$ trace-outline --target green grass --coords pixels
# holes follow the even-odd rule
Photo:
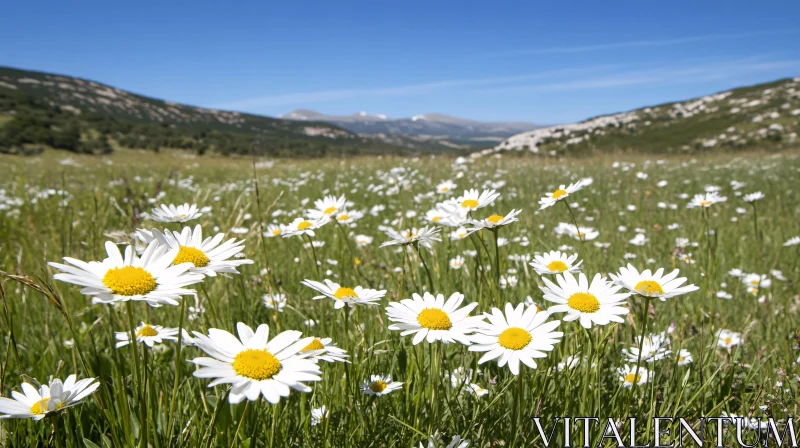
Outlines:
[[[680,416],[692,421],[724,412],[782,419],[798,413],[797,313],[798,247],[783,247],[783,242],[800,233],[799,154],[750,153],[739,157],[665,158],[663,164],[641,157],[624,160],[637,164],[626,171],[612,167],[613,157],[558,161],[535,158],[484,159],[470,166],[459,179],[446,158],[370,158],[311,161],[278,160],[273,167],[255,169],[250,159],[193,157],[179,151],[159,154],[122,150],[107,158],[68,155],[78,166],[58,164],[68,154],[50,151],[37,158],[1,157],[0,197],[21,199],[22,205],[0,211],[0,269],[9,275],[1,282],[2,397],[32,378],[97,377],[102,384],[92,400],[42,421],[0,420],[5,446],[138,446],[146,433],[150,447],[415,446],[436,431],[471,439],[474,447],[542,446],[531,417],[579,416],[622,417]],[[210,380],[192,377],[194,366],[185,361],[204,355],[198,348],[184,348],[177,359],[176,344],[168,341],[149,352],[149,388],[139,379],[130,347],[114,349],[114,332],[129,330],[125,306],[93,305],[75,286],[51,280],[55,271],[45,264],[68,256],[88,261],[103,259],[107,233],[159,226],[140,217],[160,191],[167,195],[157,203],[193,202],[214,209],[189,225],[201,224],[205,234],[246,226],[246,245],[245,255],[256,263],[239,268],[241,275],[208,279],[196,289],[206,312],[184,326],[203,333],[210,327],[233,331],[237,322],[270,325],[271,336],[288,329],[331,339],[350,353],[351,365],[321,363],[322,378],[308,395],[293,391],[275,407],[263,401],[230,405],[224,401],[228,386],[207,387]],[[489,250],[466,241],[441,241],[424,254],[436,292],[466,294],[465,303],[480,303],[474,314],[523,301],[528,295],[545,309],[539,275],[507,257],[572,247],[587,275],[614,273],[629,261],[639,268],[676,268],[701,290],[661,303],[629,298],[627,322],[585,330],[574,322],[561,322],[564,338],[534,370],[521,365],[518,378],[492,361],[476,366],[480,356],[457,344],[411,345],[411,338],[389,330],[384,306],[426,289],[426,271],[410,253],[410,268],[404,269],[403,256],[393,248],[378,248],[387,238],[377,228],[380,224],[400,228],[423,225],[424,213],[442,198],[413,200],[447,178],[456,181],[459,190],[484,187],[488,181],[505,181],[500,201],[475,213],[479,218],[521,207],[520,221],[499,231],[510,243],[499,248],[501,273],[515,268],[518,286],[501,290],[494,280],[494,243],[490,231],[481,235]],[[345,194],[359,211],[381,204],[387,207],[377,218],[368,213],[349,233],[374,236],[372,245],[354,249],[360,262],[356,269],[350,247],[332,223],[317,231],[322,275],[316,275],[313,258],[298,238],[260,240],[259,223],[288,223],[292,218],[271,213],[309,209],[324,194]],[[649,332],[663,332],[672,324],[671,350],[689,349],[695,361],[678,367],[672,358],[656,362],[654,380],[631,393],[622,387],[616,369],[626,364],[620,350],[638,344],[645,318]],[[335,278],[341,284],[371,286],[389,291],[379,307],[357,307],[345,323],[346,310],[335,311],[330,300],[312,301],[313,291],[300,285],[303,279]],[[599,239],[585,243],[555,236],[552,228],[571,219],[562,204],[538,212],[538,200],[545,192],[590,175],[594,184],[570,197],[578,222],[599,229]],[[719,185],[728,201],[710,208],[708,225],[715,233],[707,239],[702,210],[690,210],[678,195],[700,193],[706,185]],[[377,174],[398,166],[410,168],[411,185],[395,195],[376,195],[368,185],[384,185]],[[178,328],[181,307],[152,308],[133,302],[134,319]],[[773,277],[762,304],[726,272],[736,268]],[[491,392],[482,399],[450,386],[449,373],[458,367],[479,368],[481,375],[472,380]],[[372,374],[390,374],[404,388],[380,398],[363,396],[358,387]],[[754,232],[753,211],[731,188],[732,179],[748,184],[740,192],[763,191],[767,198],[757,203],[759,239]],[[483,282],[476,269],[478,258],[467,256],[462,270],[449,269],[449,259],[479,247],[481,263],[492,268]],[[717,348],[715,334],[720,328],[744,333],[744,344],[729,351]],[[287,295],[288,305],[281,314],[264,308],[261,297],[272,289]],[[695,265],[681,262],[673,253],[676,237],[690,238]],[[325,405],[332,411],[327,423],[310,427],[310,409]],[[584,358],[577,368],[557,373],[553,367],[573,354]],[[628,244],[636,228],[644,229],[650,242],[641,247]],[[168,421],[173,384],[178,384],[174,422]],[[66,192],[35,199],[37,192],[50,188]],[[776,280],[769,272],[779,269],[789,281]],[[716,299],[719,290],[734,294],[731,300]],[[658,208],[659,201],[677,205],[677,210]],[[412,209],[418,216],[391,222]],[[303,323],[309,318],[320,322],[310,330]],[[582,429],[575,428],[572,440],[580,440]],[[527,247],[514,241],[517,237],[528,238]],[[650,176],[644,181],[635,176],[640,170]],[[611,243],[605,250],[592,243]],[[603,429],[595,429],[595,445]]]

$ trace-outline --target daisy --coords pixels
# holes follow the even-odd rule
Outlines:
[[[263,236],[269,238],[280,236],[284,230],[286,226],[282,224],[269,224],[266,231],[263,232]]]
[[[651,298],[658,298],[662,301],[680,295],[685,294],[699,290],[699,287],[692,285],[681,286],[686,282],[686,278],[677,278],[680,270],[676,269],[667,275],[663,275],[664,269],[660,268],[653,274],[648,268],[640,273],[629,263],[626,268],[622,266],[618,275],[609,274],[616,284],[623,287],[632,293]]]
[[[201,226],[197,225],[193,230],[189,227],[184,227],[180,233],[175,231],[165,230],[163,234],[154,228],[152,232],[155,238],[172,249],[178,249],[178,253],[173,261],[175,265],[188,262],[194,266],[189,271],[211,277],[215,277],[217,273],[225,273],[238,274],[236,267],[246,264],[252,264],[253,260],[245,259],[231,260],[244,250],[244,240],[237,241],[234,237],[222,243],[225,234],[219,233],[214,236],[203,239]]]
[[[349,356],[345,350],[338,347],[333,343],[331,338],[313,338],[313,340],[305,347],[300,351],[303,353],[313,352],[309,357],[310,359],[326,361],[327,362],[350,362],[346,360]]]
[[[325,405],[323,405],[319,408],[312,408],[311,413],[311,423],[310,421],[311,426],[315,426],[321,423],[329,417],[330,415],[329,411]]]
[[[364,217],[364,212],[353,210],[351,211],[344,211],[337,213],[335,218],[338,223],[343,224],[352,224]]]
[[[463,439],[458,435],[454,436],[450,443],[446,443],[446,438],[444,441],[442,436],[437,430],[434,434],[430,435],[428,441],[427,446],[420,442],[419,448],[468,448],[472,442],[469,440]]]
[[[250,401],[256,401],[261,394],[269,403],[276,404],[283,397],[288,397],[291,388],[301,392],[309,392],[313,389],[302,383],[306,381],[321,381],[321,373],[315,360],[309,359],[307,354],[300,353],[302,349],[312,342],[313,338],[302,338],[299,331],[284,331],[268,341],[269,327],[265,324],[259,325],[255,332],[248,326],[241,322],[237,324],[238,338],[224,330],[212,328],[208,330],[208,336],[194,331],[196,346],[212,357],[196,358],[190,361],[201,367],[194,372],[194,376],[200,378],[216,378],[208,386],[212,387],[221,384],[231,384],[229,402],[233,404],[239,403],[246,398]]]
[[[691,353],[687,350],[683,349],[681,349],[678,354],[677,357],[677,364],[680,366],[684,366],[689,364],[693,362],[693,358]]]
[[[713,192],[695,195],[686,207],[691,208],[707,208],[717,203],[725,202],[728,199],[725,197],[721,197],[717,191],[713,191]]]
[[[346,199],[344,195],[337,197],[333,195],[327,195],[323,199],[314,201],[315,209],[308,210],[308,216],[314,219],[319,219],[324,217],[331,218],[335,216],[339,211],[343,210],[346,204]]]
[[[793,237],[786,241],[783,245],[785,247],[795,246],[796,245],[800,245],[800,236],[795,236],[797,237]]]
[[[562,184],[558,189],[551,193],[546,193],[548,194],[539,200],[540,210],[547,208],[554,205],[559,201],[567,198],[571,194],[583,189],[583,184],[581,180],[568,186]]]
[[[479,304],[475,302],[458,309],[464,299],[464,295],[457,292],[452,294],[446,301],[443,294],[433,295],[426,291],[422,297],[414,292],[411,299],[404,299],[399,302],[390,302],[387,307],[387,315],[389,320],[394,323],[387,328],[391,330],[402,331],[401,336],[415,335],[411,344],[416,345],[426,339],[429,344],[438,341],[445,343],[459,342],[465,345],[470,345],[471,341],[468,335],[474,332],[476,325],[483,319],[479,317],[470,317],[469,313]]]
[[[565,321],[579,320],[580,324],[587,329],[594,325],[606,325],[612,322],[624,323],[622,316],[628,314],[629,310],[623,306],[630,293],[618,293],[621,288],[603,278],[600,274],[596,274],[590,285],[585,274],[580,273],[577,280],[569,271],[555,276],[558,286],[544,276],[542,279],[546,286],[540,288],[544,294],[543,298],[557,304],[548,309],[549,313],[566,312]]]
[[[434,224],[438,224],[442,220],[447,218],[448,213],[437,207],[433,209],[427,211],[425,215],[425,220],[426,220]]]
[[[575,273],[580,272],[580,267],[582,260],[575,263],[579,254],[574,254],[570,256],[560,251],[552,251],[539,255],[534,255],[534,260],[529,263],[538,275],[551,274],[556,274],[564,272],[570,272]]]
[[[106,242],[105,246],[108,257],[101,262],[86,262],[68,257],[63,258],[69,265],[51,262],[47,264],[63,272],[53,276],[54,279],[82,286],[81,293],[92,297],[93,303],[111,303],[131,300],[144,301],[154,307],[164,304],[177,305],[182,295],[193,295],[196,291],[182,287],[203,281],[203,274],[189,272],[193,265],[188,263],[170,266],[178,255],[179,249],[172,249],[153,240],[139,258],[135,253],[132,246],[126,246],[124,258],[117,246],[110,242]]]
[[[575,225],[561,222],[554,230],[557,235],[567,235],[577,240],[590,241],[596,239],[600,233],[591,227],[585,227],[581,226],[576,229]]]
[[[492,215],[482,220],[471,220],[470,222],[474,227],[479,228],[494,229],[508,225],[519,220],[517,217],[523,210],[512,209],[507,215]]]
[[[449,193],[457,187],[455,183],[450,180],[445,180],[437,185],[436,189],[437,193],[441,194],[445,194]]]
[[[200,212],[196,204],[186,204],[176,206],[172,204],[168,205],[162,204],[158,207],[152,208],[152,215],[145,214],[146,217],[159,222],[186,222],[200,217],[203,213]]]
[[[399,245],[417,244],[428,249],[432,248],[432,243],[435,241],[442,241],[438,236],[440,229],[435,227],[429,228],[426,226],[418,229],[416,228],[409,229],[398,232],[392,229],[388,229],[384,232],[391,239],[381,244],[381,248],[386,246]]]
[[[640,366],[638,368],[638,375],[637,372],[637,366],[632,366],[626,365],[622,368],[618,368],[618,372],[624,388],[631,388],[635,383],[638,387],[645,384],[652,378],[653,374],[645,368]]]
[[[298,217],[283,229],[282,235],[284,238],[294,236],[301,236],[306,235],[310,237],[316,236],[314,230],[319,228],[330,222],[330,217],[326,216],[322,216],[318,218],[310,218],[310,220],[302,217]]]
[[[721,348],[729,349],[742,343],[741,333],[737,333],[729,330],[724,329],[720,329],[717,334],[718,340],[717,346]]]
[[[479,398],[485,396],[489,394],[489,390],[480,386],[480,385],[475,383],[471,383],[467,389],[467,391]]]
[[[472,336],[473,345],[469,346],[469,351],[486,352],[479,360],[479,364],[497,358],[498,367],[502,367],[507,364],[513,375],[518,375],[520,362],[531,368],[535,369],[537,365],[534,358],[542,358],[546,356],[545,352],[552,351],[556,343],[563,337],[563,333],[552,331],[562,323],[558,320],[546,322],[549,314],[545,312],[538,312],[535,307],[526,307],[523,303],[514,307],[509,303],[505,304],[505,313],[497,308],[492,308],[491,314],[485,313],[485,318],[489,320],[476,329],[477,333]]]
[[[287,303],[287,299],[285,295],[280,293],[272,295],[268,294],[263,295],[262,299],[266,308],[269,309],[275,309],[279,312],[282,312]]]
[[[744,201],[749,203],[753,203],[762,199],[765,198],[765,195],[759,191],[754,193],[744,195],[743,198]]]
[[[157,325],[152,325],[142,322],[136,329],[135,334],[137,343],[143,343],[152,348],[155,344],[159,344],[166,340],[177,341],[179,328],[167,328]],[[130,331],[123,331],[121,332],[115,332],[115,337],[117,341],[116,349],[130,344]]]
[[[371,244],[373,241],[373,237],[372,237],[365,235],[357,235],[354,237],[357,247],[364,247]]]
[[[749,292],[751,289],[755,295],[759,289],[765,289],[770,287],[772,282],[767,275],[763,274],[745,274],[741,279],[743,284],[748,287]]]
[[[472,189],[468,190],[465,190],[463,195],[458,197],[455,201],[461,209],[470,212],[490,205],[501,195],[494,190],[484,190],[480,192],[476,189]]]
[[[462,226],[455,231],[451,232],[450,236],[451,240],[460,240],[464,239],[474,232],[480,230],[477,228],[470,228],[469,230]]]
[[[0,419],[13,418],[31,418],[37,421],[51,414],[79,404],[84,399],[96,391],[100,384],[93,378],[76,381],[76,375],[70,375],[63,382],[59,379],[52,379],[48,385],[41,385],[38,389],[33,385],[23,381],[21,385],[22,393],[15,391],[11,392],[13,399],[0,397]]]
[[[311,298],[315,300],[321,299],[327,297],[335,301],[334,309],[340,309],[347,305],[351,307],[358,305],[378,305],[375,303],[385,296],[387,290],[376,290],[363,288],[359,286],[352,288],[342,286],[327,279],[322,283],[306,279],[300,283],[322,294]]]
[[[367,395],[382,396],[390,393],[393,391],[401,389],[403,384],[402,382],[393,382],[390,375],[383,376],[379,375],[371,375],[370,380],[364,382],[361,386],[362,392]]]
[[[666,348],[666,339],[661,337],[658,335],[651,335],[643,340],[641,351],[639,347],[631,347],[628,349],[623,349],[622,354],[626,357],[629,362],[637,363],[639,359],[648,363],[652,363],[656,361],[662,360],[669,356],[672,352]]]
[[[449,263],[451,269],[455,269],[457,270],[461,268],[464,265],[465,261],[464,257],[459,255],[451,259]]]
[[[500,277],[500,283],[501,289],[512,288],[516,287],[518,283],[518,278],[514,275],[505,275]]]

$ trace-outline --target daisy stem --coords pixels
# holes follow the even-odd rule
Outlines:
[[[179,329],[176,352],[175,363],[175,377],[173,385],[173,390],[171,396],[168,417],[168,426],[167,435],[168,439],[172,437],[172,432],[174,423],[173,416],[176,403],[178,387],[180,383],[181,369],[183,362],[181,358],[181,352],[183,341],[182,337],[183,333],[183,328],[186,309],[186,301],[184,298],[181,302],[181,307],[179,321]]]
[[[575,227],[576,233],[579,237],[579,239],[582,243],[586,241],[584,237],[581,233],[578,226],[576,219],[572,210],[566,200],[562,201],[568,210],[569,213],[573,224]]]
[[[753,223],[754,225],[754,229],[755,235],[760,245],[761,243],[761,235],[759,234],[758,227],[758,221],[757,208],[755,202],[752,202],[752,204],[754,215]]]
[[[647,329],[648,323],[649,321],[648,316],[650,301],[653,300],[649,297],[645,297],[645,300],[642,315],[642,332],[639,341],[639,351],[635,370],[628,402],[626,409],[630,409],[631,404],[635,393],[635,390],[639,382],[639,373],[643,351],[643,343]]]
[[[317,257],[317,255],[311,237],[306,234],[304,234],[308,240],[314,260],[315,267],[318,277],[320,274],[320,270],[319,263]]]
[[[491,230],[494,234],[495,246],[495,262],[496,280],[499,288],[500,282],[500,269],[499,246],[499,227]]]
[[[148,406],[150,397],[151,381],[149,381],[148,366],[148,351],[147,347],[143,347],[143,367],[144,389],[144,398],[141,404],[143,417],[141,427],[140,447],[144,448],[148,447],[149,430],[148,421]]]
[[[133,314],[132,302],[129,300],[125,302],[130,334],[129,337],[129,344],[131,347],[131,352],[133,356],[134,364],[134,375],[136,386],[131,389],[133,390],[141,390],[137,387],[141,385],[140,376],[140,371],[138,351],[136,335],[136,327]],[[136,401],[140,409],[142,409],[141,402],[141,394],[134,394],[136,397]],[[144,423],[144,417],[141,422]]]
[[[423,264],[425,270],[427,275],[429,287],[429,289],[432,295],[434,293],[433,282],[431,274],[427,264],[421,253],[421,252],[419,244],[418,242],[415,246],[418,255]]]

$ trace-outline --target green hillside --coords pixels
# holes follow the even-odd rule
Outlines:
[[[168,148],[188,150],[200,154],[211,152],[226,154],[256,154],[274,156],[315,157],[329,155],[343,155],[405,153],[407,149],[355,135],[336,126],[325,123],[290,121],[249,114],[200,108],[142,96],[95,82],[73,77],[0,67],[0,152],[21,153],[36,153],[47,147],[85,153],[109,152],[115,147],[159,150]]]

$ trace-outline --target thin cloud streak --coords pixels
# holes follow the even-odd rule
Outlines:
[[[767,30],[733,34],[722,34],[698,36],[692,36],[680,38],[657,40],[649,40],[633,41],[590,45],[557,47],[538,49],[522,50],[518,50],[496,53],[491,54],[497,56],[527,55],[542,54],[577,53],[627,48],[667,46],[706,41],[737,39],[752,37],[794,34],[800,33],[800,29],[792,29],[790,30]]]
[[[505,94],[546,93],[597,89],[661,83],[688,83],[730,78],[746,73],[793,68],[800,68],[800,60],[786,60],[781,61],[738,63],[692,67],[681,69],[658,69],[621,73],[610,76],[582,79],[570,81],[529,86],[518,86],[505,88],[474,90],[468,93],[481,94]]]
[[[468,87],[486,85],[506,84],[578,73],[594,72],[615,69],[624,67],[618,64],[605,64],[596,66],[550,70],[532,74],[474,79],[448,80],[392,87],[361,89],[348,89],[292,93],[246,99],[227,103],[209,106],[213,108],[235,110],[271,106],[280,106],[303,105],[359,97],[390,96],[403,96],[418,95],[442,89],[460,87]]]

